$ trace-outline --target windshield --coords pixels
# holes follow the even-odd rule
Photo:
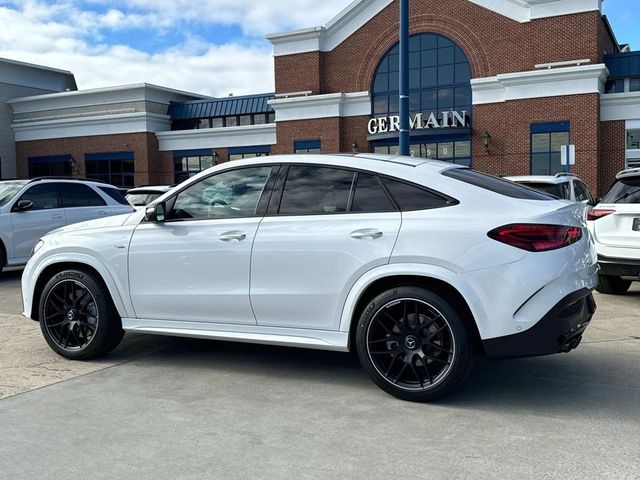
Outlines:
[[[4,206],[14,197],[27,182],[25,181],[6,181],[4,182],[0,182],[0,207]]]
[[[623,204],[636,204],[640,203],[640,177],[629,177],[617,181],[602,200],[602,203],[616,204],[614,203]]]

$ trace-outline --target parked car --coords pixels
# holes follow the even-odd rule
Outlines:
[[[280,156],[240,160],[208,169],[171,190],[143,212],[70,226],[42,238],[22,277],[24,314],[40,323],[44,338],[55,352],[69,359],[90,359],[112,351],[126,331],[358,352],[363,367],[379,387],[403,400],[426,401],[452,391],[465,380],[478,354],[494,357],[519,357],[567,352],[576,347],[596,308],[591,293],[597,282],[595,249],[586,232],[586,204],[565,202],[505,180],[485,175],[453,164],[412,157],[365,154]]]
[[[49,177],[29,180],[0,181],[0,269],[6,266],[18,266],[26,263],[34,246],[43,235],[52,230],[78,222],[114,215],[133,212],[133,208],[127,203],[115,187],[97,182],[71,179],[58,179]]]
[[[507,179],[523,185],[554,196],[563,199],[571,201],[588,201],[591,205],[595,205],[595,199],[584,182],[578,177],[572,174],[564,173],[559,173],[555,175],[519,176],[514,176],[504,177]]]
[[[594,239],[598,255],[599,273],[597,290],[602,293],[611,294],[623,294],[627,292],[632,282],[640,280],[640,167],[623,171],[617,174],[615,182],[600,202],[589,214],[588,219],[589,228]]]
[[[171,186],[144,186],[142,187],[133,188],[127,191],[125,198],[133,207],[143,207],[149,204],[171,189]]]

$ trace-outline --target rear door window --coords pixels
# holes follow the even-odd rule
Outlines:
[[[363,213],[366,212],[391,212],[397,210],[390,198],[388,196],[378,177],[374,174],[362,173],[358,173],[351,207],[350,211]]]
[[[294,165],[289,168],[282,195],[279,211],[279,215],[314,215],[343,213],[347,211],[350,194],[354,180],[355,172],[338,168],[314,166]]]
[[[617,180],[616,182],[602,200],[602,203],[617,204],[636,204],[640,203],[640,176],[638,177],[630,177]]]
[[[78,183],[62,183],[61,185],[63,208],[92,207],[104,206],[106,203],[96,192],[86,185]]]

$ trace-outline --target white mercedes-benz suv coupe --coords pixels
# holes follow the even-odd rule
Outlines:
[[[107,353],[119,343],[125,331],[357,352],[365,370],[379,387],[403,400],[426,401],[456,389],[467,376],[477,355],[492,357],[520,357],[566,352],[576,347],[596,308],[591,292],[597,284],[596,251],[586,228],[586,205],[559,200],[513,183],[451,164],[418,158],[366,154],[273,156],[232,162],[206,170],[163,195],[142,212],[69,226],[42,237],[25,269],[22,282],[25,315],[40,322],[43,336],[54,351],[70,359],[90,359]]]

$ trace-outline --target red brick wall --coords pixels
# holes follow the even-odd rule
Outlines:
[[[76,160],[78,169],[74,176],[84,177],[86,173],[84,159],[85,153],[94,153],[128,151],[134,151],[135,185],[141,185],[173,182],[173,161],[171,152],[159,152],[157,138],[154,133],[144,133],[122,134],[66,138],[20,142],[16,142],[17,169],[19,178],[28,178],[28,157],[35,156],[63,155],[70,154]]]
[[[320,52],[310,52],[288,56],[281,56],[275,57],[275,79],[276,93],[284,93],[303,92],[310,91],[314,94],[321,93],[322,69],[322,60]]]
[[[615,179],[617,173],[625,168],[626,152],[626,128],[625,121],[609,121],[600,123],[600,134],[599,167],[599,175],[600,179],[598,191],[598,195],[601,196],[605,194]]]
[[[410,33],[433,32],[449,36],[466,52],[471,64],[474,77],[492,76],[501,73],[533,70],[535,64],[589,58],[594,64],[600,60],[606,40],[603,23],[597,11],[535,20],[530,22],[520,23],[465,0],[412,0],[410,10]],[[398,1],[385,9],[332,51],[320,54],[316,52],[276,57],[276,92],[310,91],[323,93],[364,91],[369,89],[374,70],[382,56],[398,40]]]
[[[278,122],[276,127],[277,143],[272,149],[272,154],[289,154],[294,153],[294,140],[321,140],[321,148],[323,152],[338,152],[341,150],[340,139],[340,118],[334,117],[332,118],[317,119],[294,121]]]
[[[566,121],[571,122],[570,140],[576,147],[576,165],[572,167],[572,171],[584,179],[592,191],[597,191],[599,184],[598,160],[599,122],[599,94],[587,94],[581,95],[523,100],[475,106],[473,114],[473,168],[497,175],[530,175],[530,127],[532,123]],[[487,131],[491,136],[491,145],[489,153],[485,150],[481,136]]]

